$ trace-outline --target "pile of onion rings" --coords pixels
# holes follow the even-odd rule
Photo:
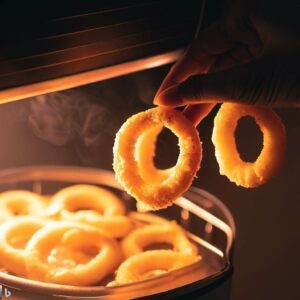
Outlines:
[[[142,112],[130,117],[122,126],[116,136],[114,147],[114,161],[113,165],[117,179],[124,189],[138,201],[138,209],[153,210],[164,208],[170,205],[189,188],[200,166],[202,155],[201,143],[195,126],[211,111],[214,105],[206,104],[203,109],[195,107],[198,115],[191,115],[191,109],[186,109],[186,115],[191,117],[191,122],[179,111],[168,108],[158,107]],[[212,139],[215,149],[216,156],[220,169],[220,174],[225,175],[233,182],[244,187],[255,187],[264,183],[277,173],[282,163],[286,146],[286,136],[284,127],[279,118],[271,109],[267,108],[227,103],[222,105],[215,118]],[[263,134],[263,150],[255,162],[251,163],[242,161],[237,150],[234,135],[238,120],[244,116],[254,117]],[[176,166],[169,169],[161,170],[155,167],[153,161],[156,139],[163,126],[169,128],[179,139],[180,152]]]
[[[50,196],[42,196],[26,191],[11,191],[0,194],[0,206],[7,208],[7,214],[0,224],[0,271],[33,280],[65,285],[88,286],[99,284],[111,286],[128,283],[134,280],[140,280],[162,274],[195,262],[201,258],[198,254],[198,248],[191,242],[182,228],[174,222],[149,214],[143,214],[143,221],[139,221],[137,212],[127,214],[123,202],[113,193],[97,186],[80,184],[67,187]],[[11,212],[12,208],[8,204],[26,200],[26,210],[19,214]],[[163,245],[159,246],[159,250],[146,250],[157,243],[170,244],[171,249],[165,250]],[[164,260],[163,264],[159,264],[160,260]],[[145,224],[145,215],[148,219]],[[145,267],[146,274],[142,272]]]

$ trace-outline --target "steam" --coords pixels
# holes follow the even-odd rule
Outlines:
[[[64,145],[73,140],[76,135],[76,128],[72,126],[74,125],[73,115],[76,111],[76,107],[79,103],[78,99],[73,102],[74,106],[71,105],[70,100],[71,93],[53,93],[46,95],[41,95],[30,101],[30,107],[29,124],[36,136],[55,145],[60,146]],[[79,127],[77,123],[75,127]]]
[[[163,76],[158,76],[157,69],[154,74],[150,71],[113,79],[69,90],[43,95],[30,99],[28,123],[30,127],[36,136],[45,141],[57,146],[64,146],[70,144],[74,146],[80,160],[83,164],[107,168],[111,168],[112,158],[112,150],[115,134],[123,122],[131,115],[139,111],[145,110],[150,104]]]
[[[88,94],[83,91],[76,89],[39,96],[31,100],[30,104],[29,125],[32,129],[35,135],[41,139],[57,146],[64,146],[72,142],[81,161],[85,164],[101,164],[102,159],[110,159],[107,152],[105,158],[102,156],[108,151],[103,151],[107,146],[111,148],[113,141],[113,137],[118,127],[118,123],[115,117],[111,111],[103,105],[99,105],[90,101]]]

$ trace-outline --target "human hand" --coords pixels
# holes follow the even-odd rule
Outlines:
[[[236,102],[242,104],[259,105],[277,107],[285,107],[300,106],[300,70],[299,72],[300,59],[298,54],[287,54],[283,55],[274,55],[263,57],[252,62],[217,72],[190,76],[189,78],[164,90],[156,98],[156,104],[167,106],[181,106],[189,104],[226,102]]]
[[[203,103],[199,105],[189,105],[184,112],[190,120],[196,124],[211,110],[214,102],[237,102],[247,104],[251,104],[275,106],[299,106],[299,72],[297,68],[299,60],[297,54],[287,54],[283,53],[271,54],[272,45],[281,43],[284,49],[287,45],[285,34],[277,35],[273,32],[278,32],[255,16],[251,16],[239,7],[234,7],[222,19],[201,34],[177,63],[171,69],[161,86],[155,98],[155,104],[169,106],[180,106],[188,104]]]

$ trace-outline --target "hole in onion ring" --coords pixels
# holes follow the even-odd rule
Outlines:
[[[79,264],[85,264],[89,262],[91,260],[98,254],[99,250],[99,248],[95,246],[91,246],[87,247],[83,245],[83,246],[77,249],[74,249],[63,246],[60,245],[52,249],[47,258],[47,262],[54,265],[58,266],[67,267],[71,268],[76,266]]]
[[[58,247],[53,248],[48,256],[46,262],[57,267],[72,268],[73,268],[80,264],[86,264],[96,256],[98,252],[98,248],[96,253],[95,249],[88,251],[88,249],[70,249],[67,247],[62,246],[58,246]]]
[[[257,158],[260,154],[263,148],[263,135],[261,131],[254,118],[249,116],[245,116],[239,119],[238,124],[236,128],[235,135],[236,145],[239,153],[242,160],[246,162],[255,162]]]
[[[20,206],[19,199],[14,200],[16,201],[11,201],[7,206],[11,211],[11,212],[14,216],[27,215],[29,213],[27,205],[24,202],[23,206]]]
[[[66,208],[69,212],[73,212],[73,213],[81,211],[92,211],[96,212],[101,215],[103,215],[104,212],[99,205],[92,203],[92,201],[88,201],[89,199],[87,198],[87,204],[83,203],[84,199],[81,197],[75,197],[70,196],[68,200],[65,204]]]
[[[13,248],[18,249],[24,249],[30,238],[31,238],[32,234],[26,234],[22,235],[14,236],[8,238],[8,242]]]
[[[103,210],[97,209],[92,209],[90,206],[86,205],[87,206],[81,205],[83,206],[78,206],[69,208],[68,210],[69,212],[73,212],[76,213],[74,212],[87,211],[92,211],[98,213],[99,215],[103,215]]]
[[[161,169],[167,169],[172,167],[176,164],[178,157],[179,154],[178,139],[169,129],[164,127],[157,137],[156,145],[156,149],[154,159],[154,164],[156,168]]]
[[[162,242],[160,243],[152,243],[143,247],[143,251],[156,250],[173,250],[174,248],[172,244],[166,242]]]

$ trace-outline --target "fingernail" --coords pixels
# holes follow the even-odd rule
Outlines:
[[[167,106],[178,106],[183,105],[183,101],[180,95],[179,91],[178,86],[174,86],[165,90],[155,97],[154,102],[154,104],[158,105]]]

